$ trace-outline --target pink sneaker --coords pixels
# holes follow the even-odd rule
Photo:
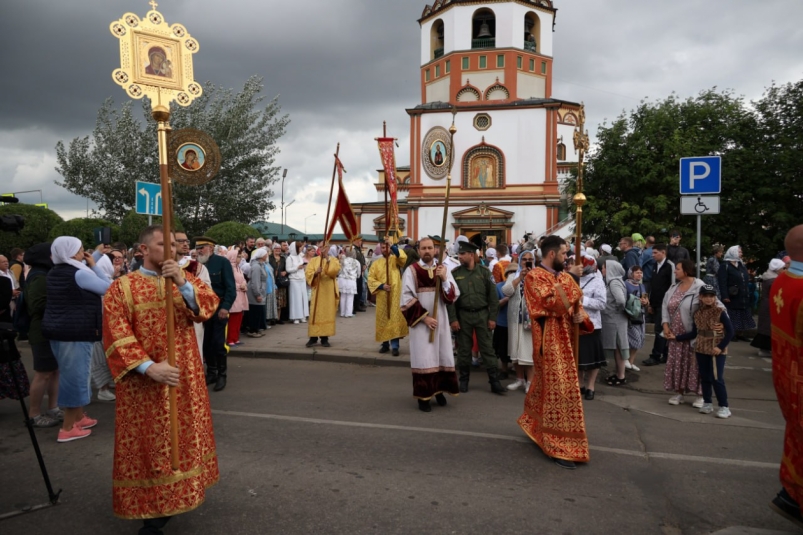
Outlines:
[[[60,429],[57,440],[60,443],[67,442],[84,438],[91,434],[91,430],[87,429],[82,429],[76,423],[70,431],[65,431],[64,429]]]
[[[84,412],[82,419],[74,424],[76,426],[82,429],[88,429],[94,427],[99,422],[95,419],[89,418]]]

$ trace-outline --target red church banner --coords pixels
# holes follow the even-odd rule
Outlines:
[[[340,223],[343,233],[350,242],[358,233],[358,224],[343,184],[343,165],[337,157],[335,163],[338,175],[338,194],[335,206],[335,211],[325,238],[325,243],[329,243],[331,237],[336,223]]]
[[[386,228],[395,240],[399,238],[399,222],[398,199],[396,169],[395,154],[394,150],[395,142],[395,138],[378,138],[378,142],[380,155],[385,174],[385,186],[387,189],[390,201],[388,213],[386,213]]]

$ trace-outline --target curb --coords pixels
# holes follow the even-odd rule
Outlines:
[[[244,350],[234,349],[229,351],[229,356],[241,358],[254,358],[303,361],[314,361],[353,364],[369,366],[402,367],[409,368],[410,361],[400,357],[386,357],[376,356],[364,353],[344,352],[326,352],[312,348],[305,350],[296,349],[279,351],[275,350]]]

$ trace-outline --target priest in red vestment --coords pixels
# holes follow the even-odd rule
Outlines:
[[[771,321],[773,380],[779,404],[786,423],[783,456],[780,469],[781,490],[771,504],[771,508],[803,529],[803,518],[800,511],[800,504],[803,499],[803,224],[789,230],[785,240],[785,247],[791,260],[788,270],[780,274],[772,284],[769,299]]]
[[[162,262],[164,242],[161,226],[146,228],[140,236],[143,264],[141,269],[116,280],[105,294],[103,318],[103,339],[109,366],[117,386],[116,417],[113,476],[113,507],[115,515],[121,518],[145,520],[139,534],[159,534],[171,516],[195,509],[205,500],[205,490],[217,482],[219,475],[208,395],[193,324],[207,320],[216,312],[219,300],[212,289],[172,260]],[[180,468],[175,472],[171,466],[168,386],[177,386]],[[174,281],[172,297],[174,303],[176,368],[167,362],[166,315],[164,304],[166,277]]]
[[[593,326],[582,306],[582,291],[577,282],[583,266],[572,266],[567,273],[563,271],[568,245],[559,236],[549,236],[542,242],[542,264],[529,273],[525,280],[524,294],[532,324],[534,377],[525,399],[524,412],[517,421],[527,435],[560,467],[574,470],[576,462],[589,462],[589,450],[585,427],[583,407],[579,387],[576,364],[572,348],[573,323],[581,323],[581,328],[593,333]]]

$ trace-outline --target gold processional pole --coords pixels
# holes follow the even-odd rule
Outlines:
[[[442,230],[440,236],[440,246],[438,252],[438,257],[436,267],[442,265],[446,245],[446,241],[445,237],[448,214],[451,184],[451,172],[454,159],[454,136],[457,131],[455,126],[456,108],[453,108],[452,112],[453,118],[452,123],[449,130],[450,134],[450,142],[448,152],[449,163],[448,166],[448,173],[446,179],[446,190],[442,226]],[[439,299],[441,292],[442,282],[440,277],[436,277],[436,284],[435,297],[432,318],[437,320]],[[430,331],[430,343],[434,343],[436,330],[435,328]]]
[[[338,142],[335,155],[334,154],[335,160],[334,164],[328,205],[324,231],[324,244],[321,253],[326,255],[326,259],[327,267],[329,262],[328,247],[329,238],[328,234],[329,222],[331,210],[331,204],[335,180],[337,173],[339,155],[340,143]],[[311,321],[313,325],[317,317],[318,302],[320,297],[319,293],[317,291]],[[322,279],[325,270],[323,258],[320,262],[321,272],[320,276]],[[317,273],[313,278],[313,280],[319,276]],[[342,170],[346,173],[346,169]]]
[[[581,104],[579,115],[579,125],[576,127],[573,138],[575,151],[578,153],[578,166],[576,186],[576,192],[572,200],[576,206],[575,235],[575,253],[576,265],[583,266],[583,260],[581,255],[582,239],[582,216],[583,212],[582,208],[586,201],[586,197],[583,193],[584,156],[589,147],[589,137],[585,127],[585,117],[584,104]],[[580,328],[579,324],[573,323],[573,349],[576,363],[579,363],[579,346]]]
[[[170,238],[173,211],[171,178],[184,185],[201,185],[214,178],[220,167],[220,153],[213,139],[205,133],[193,129],[180,130],[170,135],[170,104],[174,102],[181,106],[187,106],[203,93],[203,87],[193,80],[192,56],[198,51],[199,45],[182,24],[168,24],[161,13],[156,10],[157,2],[150,0],[151,9],[144,18],[129,12],[110,24],[110,32],[119,39],[121,67],[112,72],[113,81],[122,87],[131,98],[140,99],[146,96],[153,102],[152,117],[157,122],[159,171],[161,190],[161,196],[148,197],[150,204],[148,213],[158,215],[158,199],[161,198],[165,246],[164,261],[175,258]],[[167,360],[171,366],[176,367],[175,341],[175,320],[173,308],[173,280],[168,278],[165,282],[165,303],[167,342]],[[175,387],[169,386],[169,420],[170,424],[171,466],[174,471],[180,470],[178,434],[177,393]]]

